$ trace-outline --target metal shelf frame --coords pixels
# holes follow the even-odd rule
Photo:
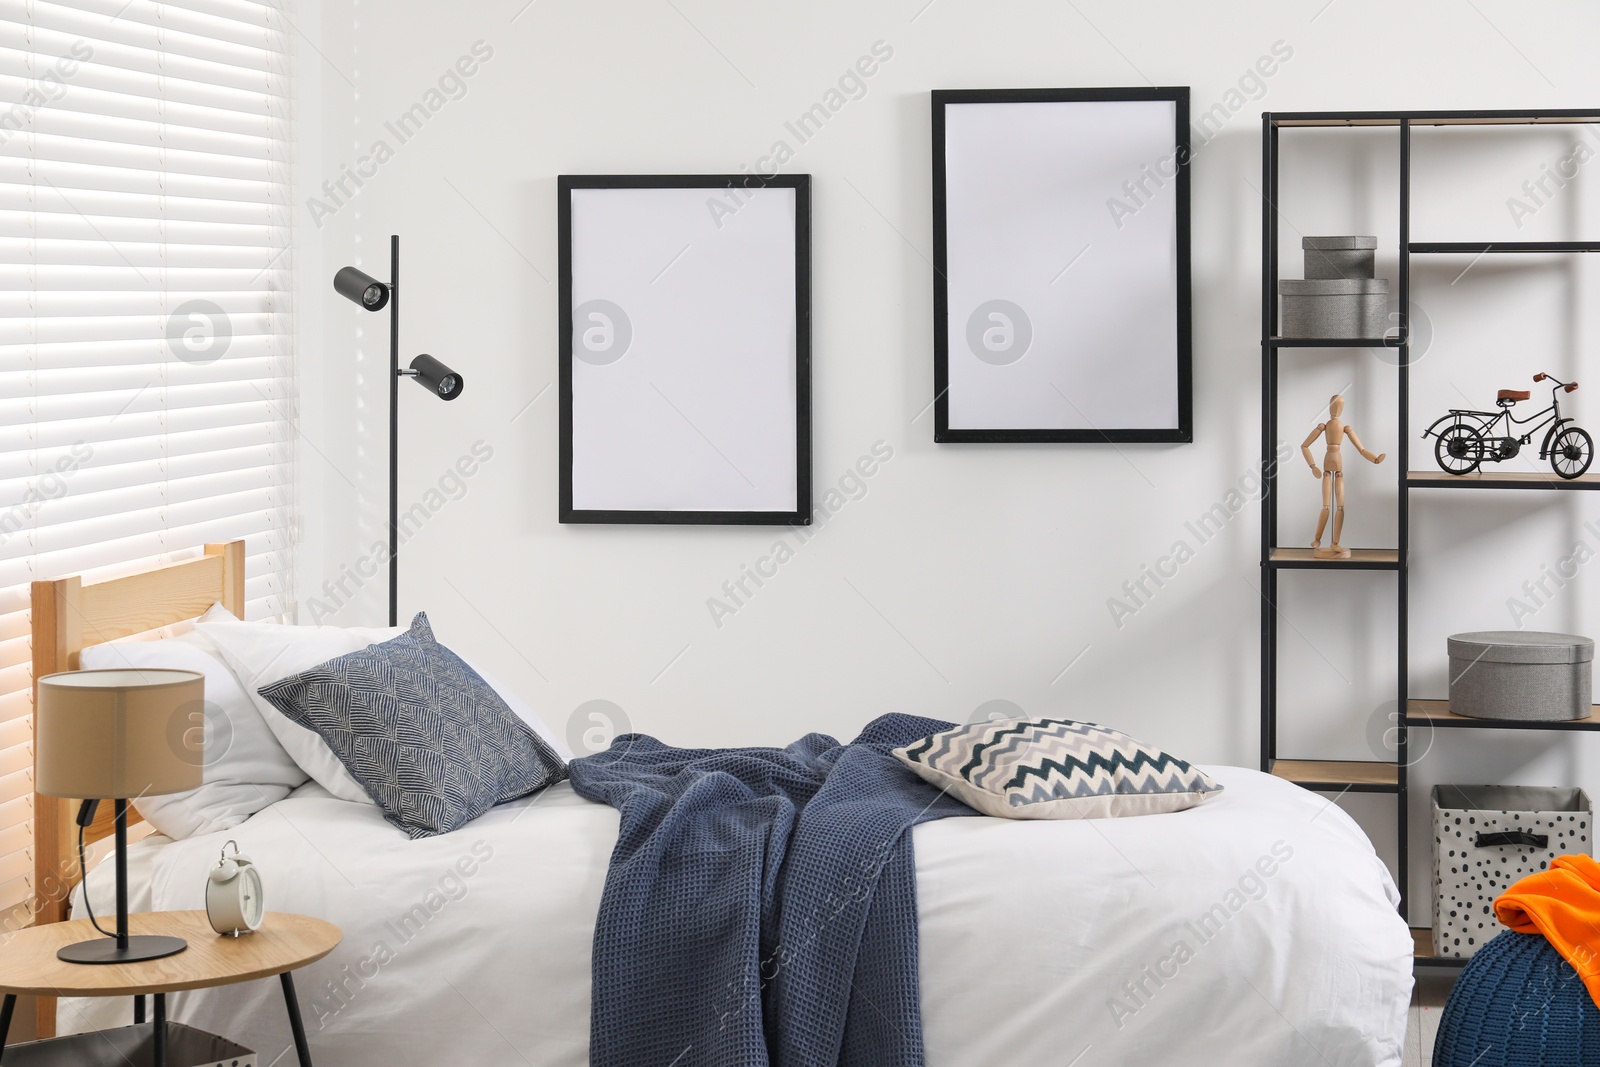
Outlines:
[[[1454,479],[1410,469],[1410,369],[1411,255],[1468,255],[1600,252],[1600,241],[1506,242],[1418,242],[1411,235],[1412,130],[1424,126],[1501,126],[1561,124],[1600,124],[1600,108],[1478,111],[1379,111],[1262,113],[1262,267],[1261,318],[1262,474],[1260,582],[1261,697],[1260,768],[1316,790],[1338,794],[1354,791],[1391,793],[1396,797],[1397,845],[1396,870],[1402,917],[1409,916],[1409,802],[1410,730],[1438,728],[1600,730],[1600,720],[1588,719],[1567,723],[1515,723],[1452,718],[1443,702],[1409,697],[1409,579],[1410,491],[1443,488],[1579,490],[1600,488],[1600,474],[1569,482],[1530,473],[1489,473]],[[1278,335],[1280,130],[1329,128],[1392,127],[1398,139],[1397,329],[1382,339],[1288,339]],[[1280,349],[1352,347],[1395,349],[1398,425],[1396,550],[1366,550],[1360,562],[1308,560],[1303,550],[1285,549],[1278,540],[1278,401]],[[1400,712],[1395,762],[1362,763],[1281,758],[1278,751],[1278,578],[1285,570],[1389,570],[1396,574],[1398,708]],[[1418,942],[1417,964],[1459,965],[1460,961],[1435,959]]]

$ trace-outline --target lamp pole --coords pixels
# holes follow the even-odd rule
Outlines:
[[[398,387],[401,375],[399,359],[399,293],[398,284],[400,239],[398,235],[391,235],[391,262],[389,296],[391,327],[390,331],[389,416],[389,507],[388,511],[389,533],[389,581],[388,626],[397,626],[398,546],[397,502],[398,482]]]
[[[461,395],[465,382],[460,374],[429,354],[418,354],[404,370],[400,365],[399,327],[400,323],[399,290],[399,235],[390,235],[391,270],[389,283],[380,282],[353,265],[342,268],[334,276],[334,291],[368,311],[377,313],[387,304],[390,313],[389,380],[389,438],[388,525],[389,529],[388,592],[388,618],[390,627],[398,624],[398,456],[399,440],[398,425],[399,379],[411,377],[441,400],[450,401]]]

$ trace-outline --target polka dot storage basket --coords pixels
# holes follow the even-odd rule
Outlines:
[[[1463,969],[1443,1010],[1434,1043],[1433,1067],[1600,1067],[1600,1013],[1587,989],[1566,960],[1540,935],[1503,932],[1486,943]]]
[[[1546,869],[1557,854],[1592,854],[1590,801],[1582,789],[1520,786],[1474,786],[1436,785],[1432,791],[1433,839],[1433,936],[1435,955],[1467,959],[1502,929],[1493,914],[1493,900],[1523,876]]]

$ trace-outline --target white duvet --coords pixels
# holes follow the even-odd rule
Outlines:
[[[1399,1065],[1411,984],[1412,945],[1388,873],[1357,826],[1329,800],[1253,770],[1206,767],[1227,792],[1190,812],[1122,819],[1024,822],[982,817],[946,819],[916,827],[923,1017],[929,1067],[993,1067],[998,1064],[1107,1065]],[[201,909],[205,874],[230,838],[262,867],[269,909],[318,915],[342,926],[346,940],[331,956],[295,975],[317,1067],[525,1063],[540,1067],[580,1067],[587,1062],[591,938],[618,819],[613,809],[581,799],[564,783],[533,799],[503,805],[456,833],[414,842],[388,825],[373,806],[336,800],[310,785],[229,832],[175,842],[152,838],[130,848],[135,909]],[[260,1052],[260,1063],[293,1063],[289,1031],[277,981],[171,995],[173,1018],[231,1037]],[[62,1030],[87,1029],[127,1020],[127,1002],[63,1001]],[[111,865],[103,864],[90,875],[89,890],[101,909],[111,904]]]

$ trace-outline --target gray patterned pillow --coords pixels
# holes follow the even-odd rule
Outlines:
[[[404,635],[331,660],[258,690],[291,721],[317,732],[391,822],[415,840],[459,828],[498,803],[531,793],[566,778],[566,767],[545,742],[515,715],[489,686],[455,654],[435,641],[425,614],[420,612]]]
[[[984,814],[1015,819],[1096,818],[1173,812],[1196,805],[1224,788],[1188,763],[1107,727],[1068,720],[1012,718],[971,724],[944,731],[894,751],[894,755],[917,774]]]

